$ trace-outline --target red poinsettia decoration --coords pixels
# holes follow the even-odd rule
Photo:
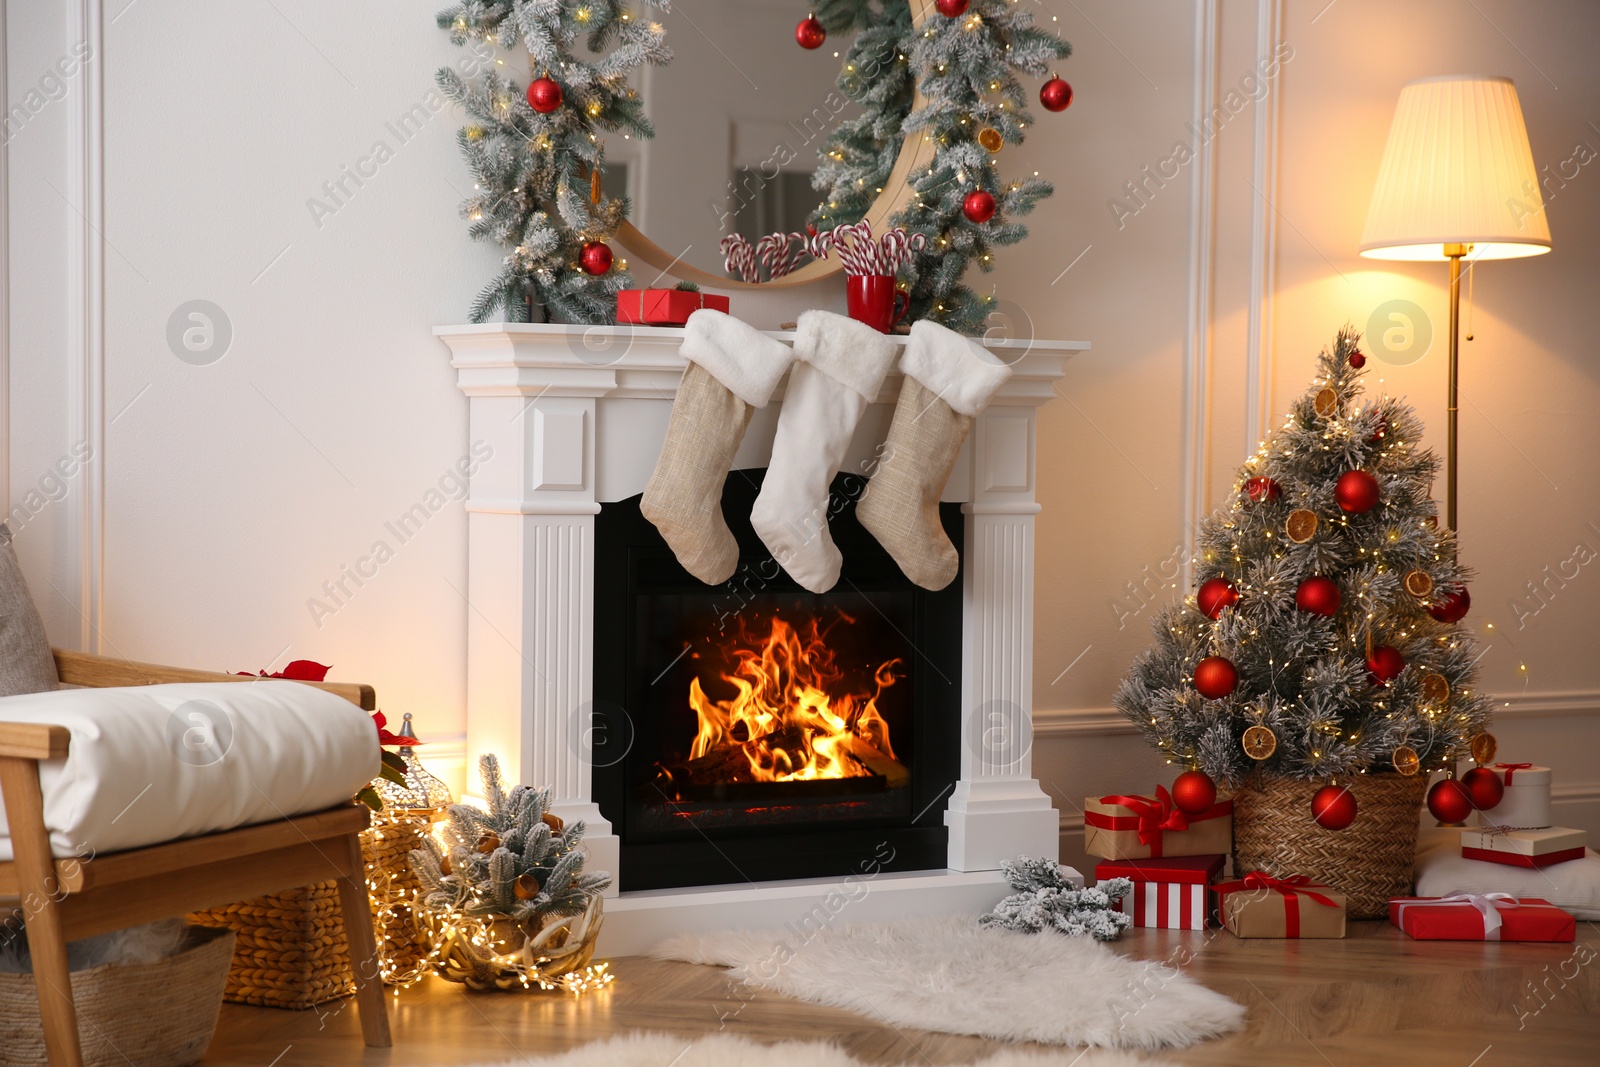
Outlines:
[[[259,671],[256,676],[268,678],[316,682],[323,682],[331,669],[331,665],[325,665],[309,660],[293,660],[280,671],[271,673]],[[250,672],[236,672],[243,676],[250,676]]]
[[[380,710],[373,712],[372,717],[378,731],[380,746],[397,746],[408,747],[421,744],[420,739],[414,736],[407,736],[396,734],[388,730],[386,726],[387,719]]]

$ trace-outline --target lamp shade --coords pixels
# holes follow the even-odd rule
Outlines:
[[[1363,257],[1402,260],[1443,260],[1445,244],[1470,244],[1472,259],[1516,258],[1549,252],[1551,240],[1524,120],[1515,86],[1509,78],[1455,75],[1420,79],[1402,87],[1369,210],[1360,248]]]

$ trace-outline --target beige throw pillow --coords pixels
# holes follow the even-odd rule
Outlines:
[[[0,696],[42,692],[57,689],[58,679],[50,646],[39,614],[28,589],[11,542],[11,534],[6,524],[0,523]]]

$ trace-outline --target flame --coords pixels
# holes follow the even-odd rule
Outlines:
[[[698,732],[690,753],[691,761],[733,747],[747,757],[752,781],[777,782],[863,777],[877,773],[862,761],[863,751],[895,760],[887,725],[875,703],[884,690],[897,682],[898,657],[885,662],[874,670],[871,689],[861,685],[851,688],[814,617],[802,632],[775,616],[766,635],[751,635],[741,622],[739,635],[724,653],[733,670],[718,675],[738,692],[731,700],[714,701],[706,695],[697,676],[689,684],[689,701],[698,716]],[[852,623],[856,620],[841,614],[840,619]]]

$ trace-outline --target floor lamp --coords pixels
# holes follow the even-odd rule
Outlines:
[[[1360,249],[1363,257],[1392,260],[1449,261],[1449,324],[1446,480],[1448,528],[1457,529],[1458,488],[1457,475],[1459,312],[1462,258],[1469,260],[1469,271],[1479,260],[1528,257],[1551,251],[1551,238],[1517,91],[1509,77],[1447,75],[1413,81],[1402,88],[1373,194]]]

